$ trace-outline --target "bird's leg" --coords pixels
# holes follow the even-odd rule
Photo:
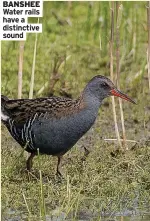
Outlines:
[[[57,170],[56,175],[61,176],[62,176],[61,172],[60,171],[61,164],[62,156],[58,156]]]
[[[84,152],[85,150],[84,155],[86,157],[89,155],[90,151],[84,146]]]
[[[90,151],[84,146],[83,145],[84,151],[84,156],[80,159],[83,161],[85,161],[87,156],[89,155]]]
[[[26,164],[28,172],[29,171],[30,172],[33,164],[32,161],[32,160],[36,154],[35,153],[31,153],[31,154],[27,160]]]

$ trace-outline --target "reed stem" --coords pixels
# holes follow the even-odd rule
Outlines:
[[[121,22],[122,14],[122,4],[119,5],[119,2],[116,2],[116,68],[117,82],[117,86],[120,90],[120,34],[119,30]],[[122,104],[122,101],[119,97],[119,103],[121,119],[122,129],[122,134],[123,140],[122,145],[127,149],[128,149],[126,145],[126,134],[124,122],[124,116]]]
[[[18,76],[18,99],[21,99],[22,95],[22,81],[23,71],[22,73],[23,69],[23,60],[24,46],[25,42],[24,41],[20,41],[19,46],[19,61]]]
[[[149,88],[150,91],[150,1],[148,1],[147,12],[147,20],[148,34],[148,49],[147,56],[148,70],[148,74]]]
[[[34,52],[33,56],[32,71],[30,84],[29,99],[32,99],[33,97],[34,82],[35,74],[35,68],[36,58],[37,44],[37,39],[38,33],[35,33],[35,37]],[[38,19],[38,25],[39,23],[39,17]]]
[[[112,81],[114,80],[113,67],[113,52],[114,36],[114,3],[112,0],[111,5],[111,30],[110,45],[110,74]],[[115,130],[117,139],[120,146],[122,149],[122,145],[121,143],[119,131],[117,122],[117,118],[115,104],[115,100],[113,96],[112,97],[112,102],[113,114],[115,126]]]

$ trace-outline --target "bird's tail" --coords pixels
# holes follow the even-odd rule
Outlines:
[[[1,96],[1,120],[4,122],[8,121],[9,117],[9,115],[5,107],[6,102],[9,100],[6,96],[2,95]]]

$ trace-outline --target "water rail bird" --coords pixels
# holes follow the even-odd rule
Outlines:
[[[80,96],[76,99],[65,98],[59,97],[49,97],[30,99],[19,99],[11,100],[6,97],[2,95],[1,98],[1,119],[4,124],[7,128],[11,135],[30,155],[27,161],[27,170],[30,171],[32,166],[32,160],[35,155],[37,155],[37,151],[38,149],[40,154],[44,154],[56,156],[58,157],[57,174],[61,175],[60,168],[62,156],[75,145],[78,140],[89,130],[94,123],[97,116],[99,108],[104,98],[111,96],[116,96],[131,102],[134,104],[135,102],[125,94],[118,90],[112,82],[111,80],[104,76],[99,75],[92,78],[85,87]]]

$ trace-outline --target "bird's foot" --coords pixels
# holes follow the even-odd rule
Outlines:
[[[84,156],[80,159],[83,161],[85,161],[90,152],[87,148],[83,146],[84,148]]]
[[[61,183],[63,183],[61,182],[65,179],[64,178],[61,172],[59,171],[57,171],[55,177],[56,175],[56,182]]]
[[[58,177],[63,177],[62,173],[61,172],[57,170],[56,175]]]
[[[31,171],[30,171],[27,169],[25,169],[26,177],[27,175],[28,182],[30,182],[32,178],[32,174]]]
[[[38,172],[34,171],[34,172],[30,170],[30,171],[26,169],[25,170],[26,176],[28,180],[29,183],[31,180],[38,180],[39,178],[39,177],[38,174],[39,176]]]

